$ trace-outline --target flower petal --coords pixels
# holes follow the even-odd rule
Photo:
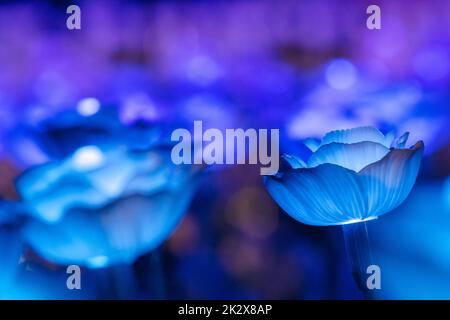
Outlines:
[[[22,174],[16,181],[17,190],[28,205],[31,213],[36,217],[44,220],[48,222],[57,222],[63,215],[66,210],[76,205],[83,204],[91,206],[102,205],[111,199],[109,197],[93,187],[91,182],[85,174],[79,173],[67,173],[67,166],[60,162],[53,162],[30,169]]]
[[[127,159],[123,159],[122,161],[112,161],[100,169],[93,171],[86,175],[86,177],[90,182],[94,188],[109,198],[113,198],[117,197],[122,193],[125,188],[125,185],[132,179],[135,169],[134,171],[133,163]]]
[[[182,218],[192,196],[194,188],[188,189],[184,187],[172,192],[160,192],[151,196],[134,195],[111,202],[99,209],[79,208],[70,209],[60,220],[57,224],[49,224],[36,219],[27,224],[24,233],[28,243],[42,256],[55,263],[66,265],[71,264],[77,264],[93,268],[102,267],[112,264],[123,263],[131,263],[138,256],[155,248],[170,235]],[[175,197],[178,201],[172,201]]]
[[[359,142],[368,141],[375,142],[383,145],[388,148],[390,147],[390,143],[388,144],[385,137],[377,128],[367,126],[365,127],[359,127],[351,129],[339,130],[332,131],[326,134],[322,139],[321,146],[335,142],[340,143],[355,143]]]
[[[297,220],[304,223],[317,226],[343,224],[358,219],[362,219],[366,211],[367,205],[364,196],[364,190],[356,173],[350,170],[331,164],[324,164],[314,168],[304,169],[293,169],[286,172],[281,176],[268,176],[264,177],[265,184],[269,192],[275,201],[290,215]]]
[[[304,168],[307,167],[304,161],[296,156],[287,154],[283,154],[285,155],[282,155],[282,158],[288,162],[292,169]]]
[[[368,203],[368,210],[367,212],[369,216],[379,216],[392,210],[403,202],[411,190],[417,177],[420,165],[424,147],[423,141],[419,141],[412,149],[395,149],[388,153],[383,159],[368,166],[362,170],[358,174],[362,179]]]
[[[23,199],[29,199],[33,197],[37,194],[44,192],[49,186],[57,181],[63,173],[63,170],[60,165],[60,162],[49,162],[49,163],[28,169],[17,178],[15,183],[16,187]]]
[[[404,149],[405,146],[409,137],[409,132],[406,132],[396,140],[396,145],[395,147],[400,149]]]
[[[110,200],[110,198],[94,189],[90,182],[82,176],[69,175],[53,183],[48,189],[41,193],[37,194],[33,197],[26,200],[29,205],[30,212],[38,218],[42,219],[48,222],[56,222],[63,217],[65,211],[75,206],[80,205],[96,207],[102,205]]]
[[[368,141],[349,144],[334,142],[320,147],[310,158],[308,162],[308,167],[315,167],[321,164],[328,163],[338,165],[357,172],[368,165],[381,159],[389,152],[389,149],[382,145],[381,144]]]
[[[320,142],[317,140],[313,138],[308,138],[304,140],[303,139],[303,144],[313,152],[315,152],[320,146]]]
[[[382,145],[384,145],[388,148],[390,148],[391,147],[393,142],[395,138],[395,134],[394,131],[389,131],[391,132],[388,132],[385,136],[384,144]]]

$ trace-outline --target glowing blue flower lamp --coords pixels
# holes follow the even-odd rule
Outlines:
[[[115,113],[101,112],[91,115],[98,107],[91,101],[82,108],[83,114],[90,117],[81,117],[70,111],[49,120],[39,128],[36,140],[51,160],[27,170],[16,179],[16,187],[30,218],[23,231],[25,240],[39,255],[56,264],[65,265],[75,264],[93,269],[111,267],[118,291],[129,290],[118,297],[130,297],[134,292],[129,289],[134,281],[132,266],[135,260],[159,247],[170,235],[182,219],[195,192],[202,168],[190,165],[175,165],[171,160],[171,147],[157,140],[158,130],[152,125],[124,125],[119,122]]]
[[[408,132],[395,141],[392,132],[384,136],[378,129],[371,127],[360,127],[355,129],[333,131],[326,134],[320,142],[313,139],[306,139],[305,144],[313,152],[307,163],[292,155],[282,156],[288,165],[287,170],[281,170],[277,175],[265,177],[265,184],[273,199],[290,215],[297,220],[309,225],[319,226],[342,225],[347,249],[352,265],[353,273],[360,288],[369,296],[365,279],[367,275],[366,270],[368,266],[374,264],[370,249],[366,223],[394,209],[404,201],[412,189],[418,174],[424,147],[422,140],[410,148],[405,148]]]
[[[51,261],[61,264],[77,264],[92,268],[99,268],[116,264],[129,264],[141,255],[152,250],[161,244],[171,233],[183,216],[195,189],[197,171],[192,167],[175,166],[170,160],[170,149],[163,147],[156,147],[146,151],[132,151],[124,149],[105,151],[96,146],[86,146],[79,149],[72,155],[61,161],[55,161],[30,169],[18,178],[17,187],[33,219],[25,227],[24,233],[27,240],[37,252]]]

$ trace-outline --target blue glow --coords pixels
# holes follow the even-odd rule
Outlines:
[[[75,152],[72,158],[73,164],[75,169],[83,171],[86,170],[91,170],[96,169],[103,165],[105,161],[104,156],[102,152],[98,147],[94,146],[87,146],[79,149]]]
[[[444,202],[448,208],[449,210],[450,208],[450,175],[445,181],[443,189],[443,192]]]
[[[109,261],[108,257],[104,256],[98,256],[91,258],[87,259],[87,265],[91,268],[95,269],[96,268],[102,268],[107,266]]]
[[[363,219],[355,219],[349,220],[345,222],[341,223],[343,225],[356,223],[365,222],[377,219],[379,217],[375,216],[371,216]]]
[[[374,253],[378,258],[383,271],[383,288],[382,292],[383,298],[390,299],[450,299],[450,288],[447,282],[442,280],[447,278],[450,265],[450,235],[447,228],[450,223],[450,208],[446,204],[444,198],[435,196],[442,192],[442,182],[434,182],[421,183],[417,184],[404,204],[396,209],[384,219],[380,219],[370,224],[371,243],[375,249]]]
[[[85,98],[81,100],[80,100],[77,106],[77,110],[80,115],[87,117],[95,115],[100,109],[100,103],[97,99],[93,98]]]
[[[331,61],[326,68],[326,74],[325,74],[328,85],[335,89],[345,90],[350,88],[356,83],[357,79],[357,71],[354,65],[349,61],[345,59],[336,59]]]
[[[145,94],[141,93],[139,94],[135,94],[127,98],[120,111],[120,117],[122,122],[129,124],[135,122],[139,120],[150,122],[157,120],[159,116],[157,108],[153,100]]]
[[[9,292],[13,280],[19,269],[19,261],[22,250],[23,242],[21,235],[20,223],[16,223],[20,217],[19,214],[22,207],[17,203],[0,200],[0,259],[1,263],[0,282],[0,300]]]
[[[192,58],[188,63],[186,72],[188,79],[197,84],[202,86],[206,86],[211,84],[215,81],[221,76],[223,72],[219,66],[211,57],[204,55],[197,55]]]

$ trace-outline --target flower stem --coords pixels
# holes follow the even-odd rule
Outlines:
[[[137,285],[134,270],[132,264],[123,264],[117,265],[112,267],[116,296],[116,298],[123,300],[131,299],[135,298],[137,289]]]
[[[166,299],[167,297],[164,270],[162,260],[162,253],[160,248],[153,250],[149,255],[149,261],[152,278],[151,281],[153,285],[154,294],[154,299],[161,300]]]
[[[369,289],[367,283],[367,279],[371,275],[367,273],[367,268],[372,265],[377,265],[375,264],[371,250],[367,225],[366,221],[343,225],[343,230],[346,249],[351,266],[354,280],[366,299],[374,299],[377,291],[377,289]]]
[[[19,262],[21,253],[22,253],[23,245],[20,233],[14,228],[7,227],[3,227],[0,234],[0,251],[2,256],[0,259],[1,265],[0,282],[0,299],[6,298],[13,285],[15,279],[20,268]]]

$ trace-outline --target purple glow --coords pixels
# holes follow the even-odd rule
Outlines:
[[[331,61],[326,68],[326,79],[328,84],[333,88],[341,90],[345,90],[350,88],[356,83],[357,79],[357,71],[354,65],[350,61],[343,59],[336,59]]]

